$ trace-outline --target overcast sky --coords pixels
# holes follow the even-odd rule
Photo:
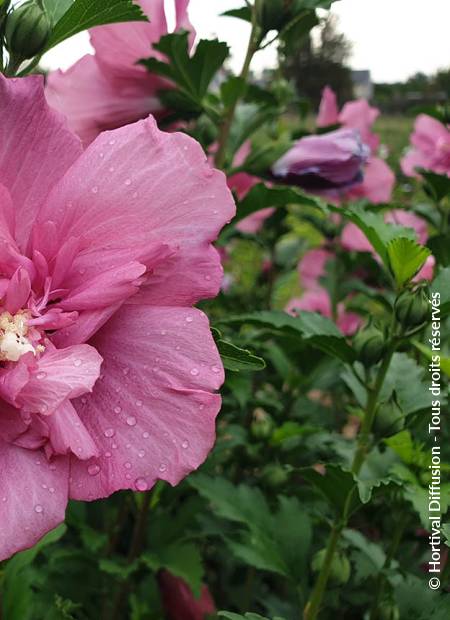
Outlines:
[[[340,28],[353,44],[352,69],[371,69],[373,80],[379,82],[401,81],[418,71],[432,73],[438,69],[450,66],[450,0],[341,0],[335,3],[333,11],[339,18]],[[206,38],[216,36],[228,42],[232,50],[232,65],[237,71],[242,62],[248,37],[248,25],[240,20],[219,16],[220,13],[244,4],[239,0],[190,0],[190,16],[199,36]],[[90,50],[87,33],[83,33],[62,44],[47,54],[43,65],[50,68],[66,68]],[[275,50],[269,48],[256,56],[253,67],[258,71],[267,66],[272,66],[275,61]],[[168,8],[174,0],[166,0]]]

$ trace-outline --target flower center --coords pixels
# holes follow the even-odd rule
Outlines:
[[[4,312],[0,314],[0,361],[9,361],[16,362],[25,354],[30,352],[36,355],[40,347],[35,347],[27,336],[28,329],[25,312],[22,311],[13,316],[8,312]]]

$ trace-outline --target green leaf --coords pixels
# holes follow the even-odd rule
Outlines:
[[[54,28],[46,48],[48,50],[65,40],[78,33],[90,28],[101,25],[121,22],[134,21],[148,21],[141,8],[130,0],[74,0],[73,3],[57,22]],[[58,10],[55,14],[60,14]]]
[[[440,270],[437,276],[434,280],[431,286],[431,293],[438,293],[440,300],[440,311],[442,316],[447,315],[450,311],[450,267]]]
[[[189,112],[200,114],[206,104],[205,99],[211,82],[217,72],[222,66],[229,53],[228,44],[216,40],[201,40],[197,46],[193,57],[189,53],[189,32],[182,32],[169,34],[162,37],[158,43],[154,45],[155,49],[163,53],[168,58],[166,63],[153,58],[144,59],[139,62],[150,71],[168,78],[178,86],[178,91],[163,91],[164,99],[180,110],[186,105]]]
[[[350,500],[348,505],[349,515],[361,506],[358,496],[357,487],[355,479],[351,472],[343,470],[339,465],[327,465],[325,474],[321,474],[312,468],[303,468],[299,470],[303,478],[317,488],[320,492],[334,508],[337,514],[341,516],[347,503],[347,499],[350,495]]]
[[[252,354],[249,350],[243,349],[227,341],[220,339],[216,343],[225,368],[228,370],[236,372],[245,371],[258,371],[262,370],[266,367],[265,360]]]
[[[388,269],[390,268],[390,261],[388,251],[388,244],[395,239],[401,237],[415,241],[417,236],[413,229],[386,223],[381,215],[365,209],[363,205],[357,204],[344,209],[333,207],[328,207],[332,210],[343,215],[357,226],[365,235]]]
[[[74,0],[43,0],[43,4],[51,21],[52,24],[56,24],[59,20],[71,6]]]
[[[418,244],[414,241],[404,238],[396,238],[387,245],[387,249],[391,270],[395,278],[398,287],[402,287],[410,281],[420,270],[431,253],[429,249]]]
[[[426,189],[431,196],[438,202],[450,195],[450,178],[446,175],[442,175],[431,172],[423,169],[419,169],[420,173],[426,182]]]
[[[381,546],[369,540],[361,533],[355,530],[349,529],[344,529],[342,535],[344,540],[350,544],[353,549],[352,558],[355,568],[355,577],[357,581],[363,581],[372,576],[377,576],[385,564],[386,556]]]
[[[444,540],[445,544],[449,547],[450,547],[450,523],[446,523],[442,524],[441,530]]]
[[[27,620],[32,618],[33,603],[32,577],[27,570],[33,562],[38,554],[43,551],[46,547],[58,541],[65,534],[67,527],[62,524],[46,535],[32,548],[17,554],[6,564],[4,572],[1,603],[3,612],[2,617],[12,620]]]
[[[153,553],[145,553],[141,556],[144,563],[155,572],[163,568],[187,582],[196,597],[200,596],[204,571],[201,556],[199,550],[194,544],[178,542],[160,549]]]
[[[434,354],[428,347],[417,341],[412,341],[412,344],[425,356],[427,360],[432,361]],[[440,355],[440,367],[441,371],[445,373],[450,378],[450,358]]]
[[[241,315],[222,320],[221,323],[246,323],[273,330],[281,335],[289,336],[298,338],[306,343],[346,362],[353,361],[354,357],[353,351],[346,341],[344,336],[330,319],[316,313],[300,312],[298,317],[293,317],[281,311],[264,311]]]
[[[245,21],[252,22],[251,8],[247,6],[239,8],[229,10],[221,14],[223,16],[234,17]]]
[[[383,485],[387,485],[391,483],[401,484],[401,482],[392,470],[392,466],[400,461],[394,451],[390,450],[386,450],[382,452],[376,447],[366,458],[360,472],[357,477],[358,490],[361,501],[366,504],[370,501],[372,494],[374,488],[379,488]]]

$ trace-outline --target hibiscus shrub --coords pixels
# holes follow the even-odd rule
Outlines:
[[[311,31],[334,0],[252,0],[227,13],[227,18],[248,21],[248,50],[239,76],[224,70],[230,50],[219,40],[197,40],[187,0],[174,0],[175,27],[169,29],[163,0],[28,0],[19,6],[0,1],[0,29],[4,46],[0,67],[0,267],[0,617],[9,620],[163,620],[244,619],[443,620],[450,616],[447,552],[450,454],[444,415],[448,402],[450,367],[450,117],[443,107],[420,112],[402,154],[381,143],[379,111],[363,99],[340,105],[326,84],[316,120],[304,116],[293,89],[277,73],[265,87],[251,82],[252,58],[273,39],[288,47]],[[37,76],[41,56],[64,39],[89,28],[94,51],[67,70]]]

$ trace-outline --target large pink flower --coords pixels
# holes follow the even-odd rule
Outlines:
[[[99,136],[85,152],[58,115],[46,106],[41,77],[10,80],[0,77],[0,270],[0,560],[30,545],[63,519],[67,499],[92,500],[125,488],[145,491],[159,478],[175,484],[204,460],[215,439],[214,421],[221,405],[217,391],[223,380],[223,367],[209,330],[207,317],[191,305],[218,292],[222,276],[219,256],[210,243],[235,211],[223,174],[210,168],[199,145],[186,135],[161,133],[152,118]]]
[[[412,148],[406,156],[401,160],[401,166],[404,173],[408,176],[418,176],[417,168],[423,168],[439,174],[450,176],[450,132],[448,128],[437,120],[425,114],[421,114],[416,118],[414,129],[410,139]]]
[[[370,148],[371,155],[364,169],[364,178],[362,182],[344,191],[339,193],[339,198],[335,193],[329,197],[348,200],[359,200],[364,198],[375,204],[387,202],[390,200],[395,183],[395,174],[383,160],[376,156],[380,143],[380,137],[372,131],[372,127],[379,114],[379,110],[369,105],[367,101],[363,99],[347,102],[339,113],[336,96],[332,89],[327,86],[323,91],[317,122],[318,127],[326,127],[330,125],[340,124],[345,128],[358,130],[363,143]]]
[[[47,99],[51,106],[60,111],[67,117],[70,128],[81,137],[84,143],[88,144],[103,130],[117,128],[144,118],[152,113],[158,120],[167,114],[158,97],[158,91],[171,86],[164,78],[151,74],[142,66],[135,64],[141,59],[152,56],[164,61],[163,55],[152,48],[168,30],[163,0],[137,0],[151,22],[129,22],[98,27],[91,30],[91,42],[95,50],[95,55],[86,55],[66,72],[58,71],[49,75],[46,91]],[[191,30],[191,44],[195,35],[187,15],[188,0],[175,0],[176,16],[176,29]]]

